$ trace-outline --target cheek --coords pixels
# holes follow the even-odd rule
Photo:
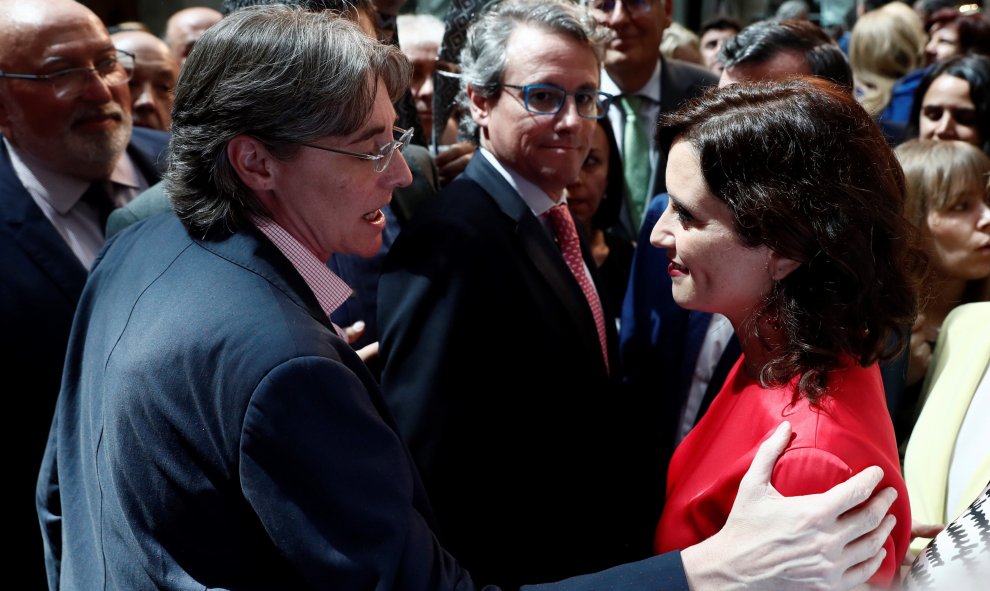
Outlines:
[[[980,144],[980,134],[976,128],[970,126],[958,125],[957,123],[957,134],[960,140],[976,145]]]
[[[972,232],[965,224],[958,220],[949,220],[936,215],[929,216],[929,229],[933,240],[937,249],[944,251],[949,251],[957,248],[966,242]]]

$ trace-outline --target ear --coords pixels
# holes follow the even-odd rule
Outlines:
[[[792,272],[801,266],[802,262],[785,257],[776,252],[771,250],[768,265],[768,269],[771,279],[775,281],[779,281],[784,279]]]
[[[258,193],[272,189],[274,185],[276,160],[268,151],[262,142],[250,136],[241,134],[229,141],[227,145],[227,156],[237,174],[247,187]]]
[[[669,27],[673,20],[672,14],[673,12],[673,0],[662,0],[664,5],[663,15],[664,22],[661,23],[662,29],[660,30],[665,30]]]
[[[467,85],[467,92],[471,115],[474,121],[483,129],[487,131],[490,117],[490,113],[491,99],[483,96],[476,92],[473,85]]]

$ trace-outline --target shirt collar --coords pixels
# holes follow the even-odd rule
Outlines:
[[[4,137],[1,138],[10,156],[12,166],[17,177],[32,196],[46,202],[61,215],[65,215],[74,207],[91,183],[50,169],[40,160],[21,152]],[[117,162],[109,178],[113,183],[137,190],[148,187],[138,169],[125,150]]]
[[[351,288],[339,277],[328,268],[324,261],[321,261],[286,230],[269,218],[262,216],[252,216],[252,222],[286,257],[312,291],[325,314],[329,317],[352,293]]]
[[[601,90],[616,97],[626,94],[635,95],[647,98],[658,104],[660,103],[661,90],[661,60],[657,61],[650,78],[643,87],[632,92],[624,92],[620,89],[615,81],[611,79],[606,70],[602,68],[601,75]]]
[[[479,151],[485,158],[506,180],[516,191],[537,218],[558,203],[552,200],[546,192],[530,181],[526,179],[510,168],[503,165],[493,153],[482,147]],[[562,196],[560,203],[566,202]]]

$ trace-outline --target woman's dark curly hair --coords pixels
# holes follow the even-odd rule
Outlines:
[[[916,318],[918,283],[928,261],[912,227],[903,215],[905,186],[900,166],[879,128],[848,91],[821,79],[808,77],[776,82],[738,84],[712,90],[661,120],[658,143],[668,147],[677,139],[689,142],[699,153],[702,173],[710,191],[730,208],[737,233],[748,247],[766,246],[781,255],[803,264],[772,287],[759,310],[741,330],[758,336],[759,317],[777,318],[771,324],[780,327],[783,345],[775,347],[759,378],[764,385],[779,386],[800,375],[797,392],[815,402],[828,393],[828,373],[844,365],[847,355],[863,366],[894,357],[904,346],[904,331]]]

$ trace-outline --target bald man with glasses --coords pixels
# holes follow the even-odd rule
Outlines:
[[[6,378],[8,412],[17,417],[20,445],[6,474],[11,499],[8,524],[15,550],[8,557],[34,588],[43,584],[39,529],[33,512],[34,486],[57,396],[72,318],[87,272],[104,241],[103,221],[112,208],[123,204],[160,178],[159,155],[168,140],[165,133],[132,129],[128,82],[133,71],[133,57],[115,50],[103,22],[84,6],[69,0],[28,1],[0,0],[0,179],[0,370]]]

